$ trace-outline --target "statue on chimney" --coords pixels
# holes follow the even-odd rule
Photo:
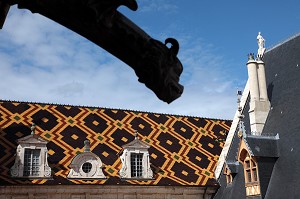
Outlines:
[[[258,32],[257,40],[258,44],[258,50],[257,57],[262,59],[266,50],[265,47],[265,41],[261,34],[261,32]]]

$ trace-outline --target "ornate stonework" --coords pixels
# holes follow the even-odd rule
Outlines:
[[[258,59],[262,59],[266,50],[265,45],[265,39],[262,37],[261,32],[259,32],[257,37],[258,49],[257,57]]]
[[[131,175],[131,167],[132,169],[131,162],[131,155],[132,153],[137,154],[142,154],[142,176],[138,177],[142,180],[148,179],[152,179],[153,177],[153,172],[150,167],[150,161],[148,149],[151,147],[149,145],[143,142],[136,137],[135,138],[132,142],[131,142],[125,145],[123,145],[123,153],[120,157],[121,159],[122,165],[121,169],[119,173],[121,178],[126,179],[136,178],[132,176]]]
[[[51,169],[48,164],[48,159],[47,161],[48,153],[47,146],[45,145],[49,142],[39,136],[34,134],[35,126],[34,128],[34,124],[31,129],[32,130],[32,134],[25,137],[21,138],[17,141],[19,145],[17,146],[15,162],[13,166],[11,167],[10,172],[11,176],[15,178],[50,178],[51,176]],[[35,172],[33,175],[32,173],[26,174],[26,172],[24,172],[26,164],[24,164],[26,157],[26,150],[34,150],[38,153],[36,154],[37,158],[37,162],[38,166],[35,168]],[[32,161],[29,163],[31,168],[31,171],[33,166],[32,164],[33,158],[31,157],[28,159]]]
[[[70,179],[104,179],[106,178],[104,174],[103,175],[102,167],[103,165],[101,159],[95,154],[91,152],[90,151],[90,143],[86,139],[85,143],[85,147],[84,152],[81,153],[76,155],[73,159],[70,165],[70,171],[67,177]]]

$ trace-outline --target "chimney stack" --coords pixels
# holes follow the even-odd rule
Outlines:
[[[263,57],[266,49],[264,47],[264,40],[259,31],[257,38],[259,48],[257,56],[254,61],[254,54],[248,54],[248,60],[247,64],[249,80],[250,84],[250,108],[249,113],[251,130],[251,134],[256,135],[261,135],[262,131],[270,109],[270,103],[268,98],[267,91],[265,72],[265,65],[263,61]]]

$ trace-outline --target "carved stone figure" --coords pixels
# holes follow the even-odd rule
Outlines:
[[[134,11],[138,8],[136,0],[5,0],[9,5],[18,4],[19,8],[25,8],[35,13],[39,13],[74,31],[103,48],[133,68],[137,76],[139,81],[143,83],[156,94],[159,99],[169,103],[181,96],[183,90],[183,86],[179,84],[179,78],[182,72],[183,67],[177,56],[179,49],[179,43],[173,38],[166,39],[165,44],[152,38],[130,20],[116,10],[119,6],[123,5]],[[169,43],[173,46],[169,48],[165,45]]]
[[[127,155],[128,151],[126,150],[125,149],[123,153],[120,157],[122,165],[122,166],[119,172],[121,178],[125,178],[128,177],[127,174],[128,173],[127,170]]]
[[[265,41],[261,34],[261,32],[259,32],[257,38],[258,46],[258,50],[257,57],[259,58],[263,58],[266,48],[265,50]]]

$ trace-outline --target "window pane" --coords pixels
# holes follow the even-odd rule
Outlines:
[[[141,177],[142,175],[142,162],[143,154],[139,153],[131,153],[131,177]]]
[[[255,169],[251,170],[253,171],[253,181],[258,181],[257,176],[257,170]]]
[[[248,161],[245,161],[246,170],[248,168],[250,168],[250,161],[246,160]]]
[[[247,178],[247,182],[252,182],[251,175],[251,174],[250,170],[247,170],[246,172]]]
[[[23,176],[37,176],[39,175],[40,165],[40,150],[36,149],[25,149],[24,157],[24,161]]]
[[[252,167],[256,167],[256,163],[252,160],[251,159]]]
[[[226,176],[227,184],[233,183],[232,182],[232,176],[233,175],[229,174],[227,175]]]
[[[90,172],[92,168],[92,164],[90,162],[86,162],[82,165],[82,169],[85,173],[89,173]]]

